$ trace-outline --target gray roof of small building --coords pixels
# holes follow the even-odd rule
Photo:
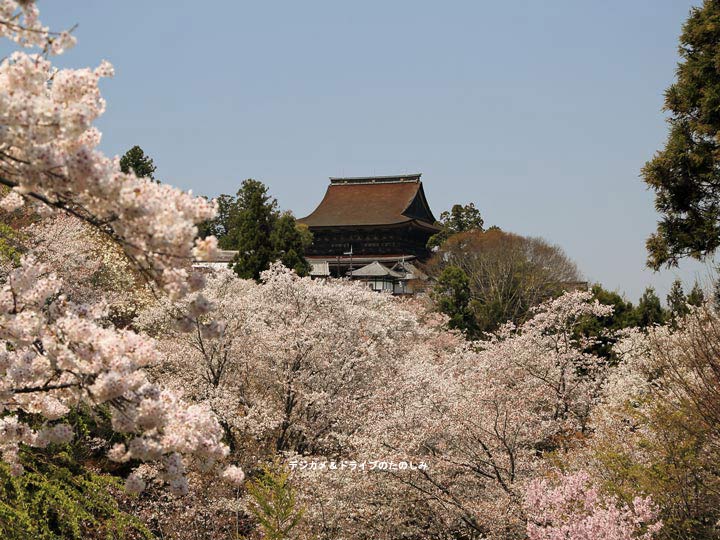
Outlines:
[[[348,271],[347,274],[353,277],[389,277],[400,278],[404,277],[403,274],[397,272],[388,268],[377,261],[375,261],[352,272]]]
[[[411,263],[406,261],[400,261],[393,266],[392,270],[397,271],[403,272],[407,275],[403,276],[410,279],[419,279],[424,281],[428,279],[428,276]]]

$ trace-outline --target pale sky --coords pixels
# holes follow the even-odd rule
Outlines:
[[[657,220],[652,197],[638,175],[642,166],[664,142],[667,132],[661,109],[663,91],[674,78],[678,34],[693,2],[682,0],[413,1],[399,0],[274,2],[153,0],[149,1],[46,0],[39,3],[44,22],[57,30],[77,24],[78,46],[58,63],[80,68],[108,58],[116,67],[116,78],[102,83],[109,110],[98,124],[104,135],[102,148],[113,156],[138,143],[155,161],[160,179],[198,194],[234,193],[243,179],[251,177],[265,182],[282,207],[303,217],[322,199],[329,177],[422,172],[426,193],[435,215],[455,203],[475,202],[487,222],[520,234],[540,236],[561,246],[578,264],[585,278],[626,294],[634,302],[647,285],[654,285],[663,298],[676,274],[690,287],[694,279],[709,280],[710,265],[683,264],[680,270],[656,274],[644,268],[644,242]]]

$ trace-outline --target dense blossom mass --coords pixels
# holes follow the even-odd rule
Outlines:
[[[545,479],[532,481],[526,493],[525,503],[529,519],[527,532],[529,540],[594,540],[600,538],[607,540],[651,540],[662,527],[662,523],[657,520],[658,510],[649,498],[636,497],[631,506],[618,506],[617,501],[602,496],[586,473],[563,476],[555,486]]]
[[[351,283],[310,280],[277,265],[262,275],[261,283],[238,279],[229,271],[214,272],[201,294],[178,301],[166,300],[145,311],[138,320],[144,328],[154,331],[165,360],[154,373],[163,383],[183,393],[186,399],[209,405],[217,414],[246,469],[281,452],[288,463],[329,464],[321,467],[293,467],[299,496],[305,509],[302,527],[307,535],[328,534],[335,538],[395,538],[399,530],[407,537],[422,537],[430,531],[439,538],[448,533],[501,538],[523,538],[527,517],[524,504],[528,483],[543,478],[547,467],[543,454],[571,455],[580,437],[590,436],[592,416],[613,371],[607,360],[588,352],[594,342],[577,332],[585,317],[607,316],[612,309],[593,300],[590,293],[573,292],[541,305],[523,326],[508,324],[484,342],[467,343],[460,334],[443,329],[447,319],[431,312],[422,301],[401,302]],[[427,467],[382,468],[343,467],[341,463],[424,463]],[[212,503],[215,508],[230,504],[224,494]],[[223,325],[216,328],[216,318],[222,315]]]
[[[0,1],[0,34],[25,48],[34,48],[40,52],[15,51],[0,62],[0,183],[10,190],[0,204],[5,213],[16,212],[28,204],[27,212],[45,215],[56,211],[66,215],[44,226],[56,231],[59,220],[75,220],[68,226],[93,230],[99,240],[116,244],[123,250],[118,258],[175,299],[203,286],[201,277],[193,275],[189,264],[192,256],[207,256],[215,247],[214,239],[197,240],[196,224],[214,216],[213,202],[121,172],[117,160],[106,157],[96,149],[101,134],[91,125],[106,108],[97,86],[100,78],[113,76],[113,67],[104,61],[95,69],[55,69],[48,58],[72,46],[76,39],[67,32],[53,34],[40,23],[34,2]],[[186,405],[148,379],[144,368],[160,359],[152,339],[129,330],[119,330],[106,323],[108,312],[106,297],[76,288],[83,274],[71,274],[74,285],[68,288],[53,270],[67,270],[68,259],[82,256],[83,250],[66,245],[58,252],[35,230],[40,245],[31,246],[16,268],[9,268],[0,294],[0,338],[4,343],[0,365],[1,447],[3,459],[21,473],[18,451],[21,444],[40,447],[68,442],[74,433],[63,420],[70,410],[82,405],[110,407],[113,428],[129,437],[112,450],[113,459],[159,461],[165,479],[176,492],[185,491],[183,454],[208,464],[226,455],[219,422],[205,405]],[[131,477],[127,486],[136,492],[140,484]],[[64,234],[64,240],[80,242],[77,235]],[[81,268],[82,259],[72,261]]]

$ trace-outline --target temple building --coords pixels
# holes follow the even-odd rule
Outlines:
[[[424,279],[424,274],[412,263],[425,261],[431,255],[426,246],[428,239],[440,230],[429,206],[420,180],[421,174],[344,178],[332,178],[322,201],[311,214],[297,221],[308,226],[313,235],[313,244],[306,252],[306,258],[311,264],[313,277],[348,277],[365,281],[374,289],[390,291],[396,294],[413,293],[412,283]]]

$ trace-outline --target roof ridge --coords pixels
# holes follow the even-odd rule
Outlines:
[[[349,184],[353,185],[362,184],[389,183],[418,183],[423,173],[415,173],[413,174],[383,176],[351,177],[330,177],[331,185],[336,185]]]

